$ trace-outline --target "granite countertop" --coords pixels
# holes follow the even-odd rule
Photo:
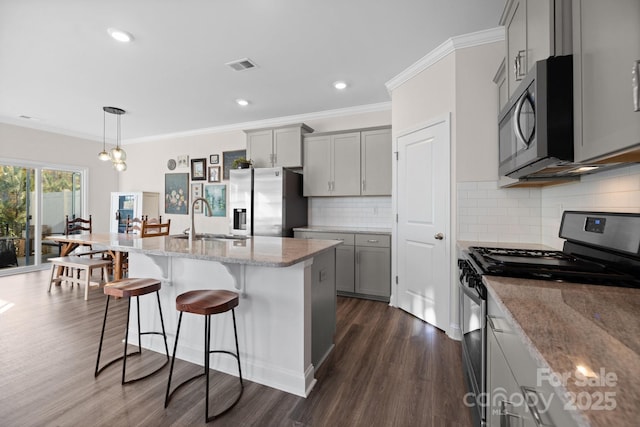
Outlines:
[[[103,247],[111,250],[151,255],[168,256],[215,261],[236,264],[241,264],[272,267],[287,267],[305,260],[341,244],[341,242],[333,240],[283,238],[277,237],[254,237],[244,240],[195,240],[190,243],[188,239],[175,238],[170,236],[149,237],[143,238],[130,234],[95,233],[91,234],[68,236],[51,236],[51,240],[66,241],[71,241],[83,244],[91,244],[98,248]]]
[[[354,227],[332,226],[306,226],[294,228],[294,231],[326,232],[349,233],[355,233],[378,234],[391,234],[392,230],[389,228],[361,227]]]
[[[531,354],[541,367],[549,367],[554,373],[568,375],[565,387],[556,387],[559,396],[567,403],[566,391],[577,398],[571,403],[576,403],[586,419],[584,424],[595,426],[636,426],[640,417],[640,294],[640,289],[590,285],[489,276],[484,276],[484,281],[490,293],[512,323]],[[591,384],[582,384],[575,372],[579,364],[597,375]],[[608,392],[610,397],[606,400],[601,399]],[[615,405],[613,410],[605,409]]]

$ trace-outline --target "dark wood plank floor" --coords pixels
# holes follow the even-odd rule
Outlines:
[[[91,289],[89,301],[83,301],[83,288],[64,285],[46,293],[48,271],[0,277],[0,426],[204,426],[204,378],[175,394],[167,410],[163,406],[168,367],[150,379],[124,386],[120,385],[120,365],[107,369],[96,379],[93,374],[105,300],[100,291]],[[460,343],[449,339],[439,330],[385,303],[338,297],[338,323],[335,349],[316,374],[318,382],[309,397],[305,399],[247,381],[241,401],[231,412],[209,424],[222,426],[471,426],[470,411],[462,402],[466,390],[461,367]],[[120,353],[126,305],[122,300],[112,305],[105,346],[109,348],[104,357],[109,358]],[[232,399],[237,391],[237,378],[214,371],[212,396],[221,389]],[[147,351],[141,358],[130,358],[127,374],[135,374],[163,361],[159,354]],[[177,360],[174,377],[179,381],[201,370],[199,366]],[[221,400],[212,401],[212,410],[225,403]]]

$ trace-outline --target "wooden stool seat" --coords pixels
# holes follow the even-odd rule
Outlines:
[[[106,284],[103,289],[105,294],[108,295],[119,298],[129,298],[147,294],[158,291],[161,287],[161,281],[156,279],[148,278],[125,278],[113,281]]]
[[[189,291],[180,295],[176,298],[176,309],[181,312],[187,312],[202,315],[209,315],[221,313],[228,311],[238,306],[239,302],[239,297],[237,293],[225,290],[196,290]]]

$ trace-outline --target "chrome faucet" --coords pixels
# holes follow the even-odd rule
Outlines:
[[[198,201],[202,201],[206,207],[205,211],[205,215],[209,217],[213,216],[213,211],[209,203],[206,199],[202,197],[198,197],[192,201],[191,210],[191,227],[189,230],[189,241],[191,242],[196,236],[194,220],[194,206]]]

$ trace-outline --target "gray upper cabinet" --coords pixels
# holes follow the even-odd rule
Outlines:
[[[391,195],[392,185],[392,147],[391,128],[361,132],[361,195],[366,196],[387,195]]]
[[[390,127],[381,127],[362,130],[343,132],[332,132],[304,136],[304,195],[312,197],[319,196],[391,195],[392,148]]]
[[[520,82],[537,61],[547,58],[553,55],[563,55],[571,53],[571,7],[570,0],[507,0],[499,24],[505,26],[506,38],[505,67],[507,78],[507,92],[511,97]]]
[[[360,133],[355,131],[350,133],[323,135],[318,136],[314,135],[306,137],[304,141],[304,179],[303,190],[304,196],[351,196],[360,194]]]
[[[597,0],[573,0],[574,54],[574,103],[575,161],[601,160],[618,161],[612,156],[635,147],[637,157],[640,141],[640,113],[633,99],[638,100],[637,82],[640,77],[640,2],[636,0],[617,0],[613,2],[605,2]],[[636,78],[635,89],[632,80],[634,70]]]
[[[498,113],[502,110],[507,103],[509,95],[507,90],[506,73],[506,61],[503,59],[495,75],[493,80],[498,90]]]
[[[247,157],[253,161],[255,167],[274,167],[278,166],[296,168],[303,166],[303,157],[302,136],[314,130],[303,124],[298,124],[279,128],[251,130],[245,131],[247,135]]]

